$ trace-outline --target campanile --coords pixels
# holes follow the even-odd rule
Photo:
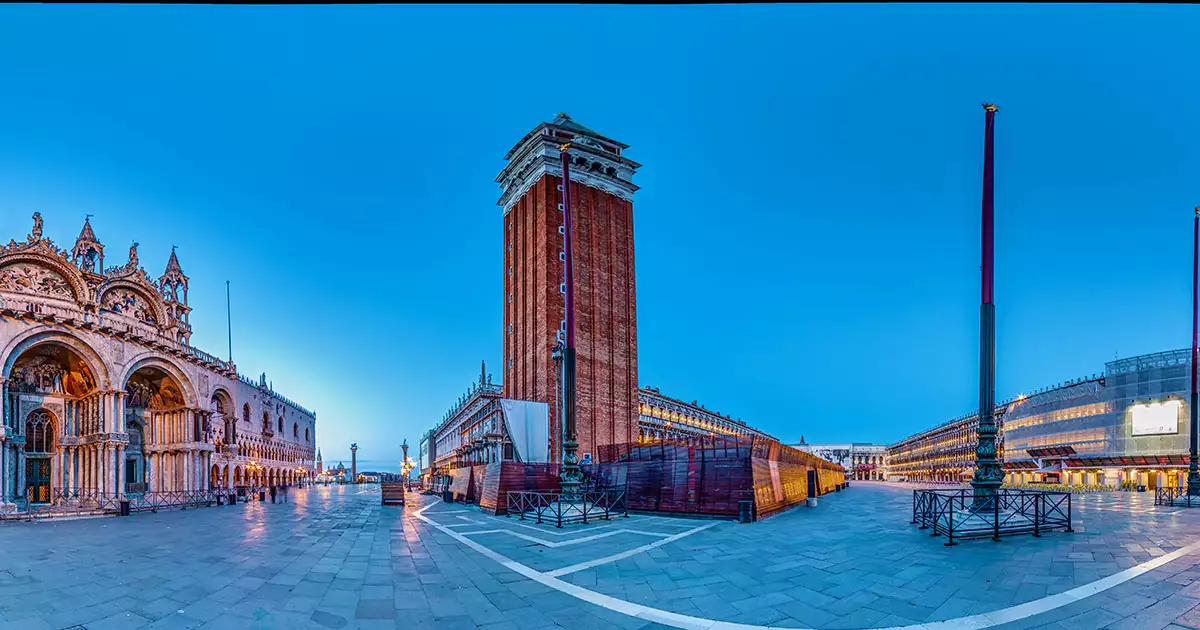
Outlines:
[[[561,113],[552,122],[540,124],[521,139],[505,156],[508,163],[496,179],[503,192],[498,204],[503,208],[504,233],[503,384],[505,397],[550,403],[550,458],[557,463],[561,458],[561,432],[558,409],[558,377],[552,353],[564,326],[564,222],[561,191],[562,175],[560,146],[568,143],[574,228],[577,367],[577,405],[576,422],[580,460],[600,461],[596,447],[637,441],[637,340],[632,197],[637,188],[631,180],[639,164],[622,156],[627,146],[579,124]]]

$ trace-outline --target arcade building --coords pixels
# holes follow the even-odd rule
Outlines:
[[[67,503],[90,497],[121,498],[131,494],[197,492],[218,488],[291,484],[310,474],[315,442],[315,413],[274,391],[264,374],[255,380],[239,375],[235,365],[191,346],[189,283],[173,250],[160,277],[150,277],[142,266],[135,241],[124,263],[105,268],[105,248],[86,219],[71,250],[62,249],[44,235],[41,215],[35,212],[29,236],[0,247],[0,493],[1,507]]]
[[[1181,349],[1109,361],[1102,374],[1061,383],[1002,403],[996,406],[999,453],[1009,485],[1056,483],[1118,487],[1176,487],[1185,485],[1188,459],[1190,349]],[[968,481],[974,468],[975,431],[978,421],[977,414],[966,415],[904,439],[888,448],[889,478],[899,480],[957,482]]]

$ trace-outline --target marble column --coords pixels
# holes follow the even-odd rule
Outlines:
[[[116,444],[110,444],[107,446],[108,456],[106,459],[109,469],[106,475],[106,480],[109,487],[108,492],[115,495],[120,494],[121,489],[118,485],[118,480],[120,476],[118,471],[119,467],[119,462],[117,454],[118,449]]]
[[[124,498],[125,494],[127,480],[126,479],[125,452],[125,446],[118,444],[116,451],[116,491],[119,497]]]
[[[9,500],[9,495],[8,468],[7,464],[9,459],[8,455],[9,443],[6,439],[0,439],[0,503],[7,503]],[[3,379],[0,379],[0,391],[2,391]]]
[[[15,448],[16,454],[16,477],[17,481],[16,494],[22,498],[27,498],[26,487],[25,464],[25,456],[23,448]]]
[[[125,393],[121,391],[116,391],[113,398],[116,423],[116,432],[123,433],[127,431],[127,427],[125,403]]]
[[[111,433],[115,432],[115,420],[112,402],[113,397],[111,393],[101,393],[100,408],[102,415],[102,432],[107,433]]]

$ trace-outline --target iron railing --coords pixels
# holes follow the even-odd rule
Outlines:
[[[152,492],[128,495],[131,512],[146,511],[156,512],[160,509],[171,508],[206,507],[210,506],[217,501],[218,490],[202,489],[200,490]]]
[[[1185,485],[1180,487],[1161,487],[1156,489],[1154,502],[1156,506],[1186,507],[1200,507],[1200,495],[1189,494]]]
[[[121,494],[89,488],[50,488],[49,501],[43,502],[24,501],[24,506],[13,506],[0,509],[0,516],[15,517],[34,517],[96,511],[114,513],[120,513],[122,502],[128,501],[131,512],[146,511],[156,512],[160,509],[209,506],[216,502],[219,490],[168,491],[160,492],[136,492]]]
[[[1044,532],[1060,529],[1072,533],[1071,493],[1064,492],[999,489],[993,499],[976,502],[973,488],[961,489],[922,489],[913,491],[912,524],[920,524],[919,530],[932,529],[931,536],[947,536],[946,546],[957,545],[956,539],[991,537],[995,541],[999,541],[1001,536],[1029,534],[1038,537]]]
[[[613,515],[628,516],[624,490],[598,490],[589,492],[581,492],[577,501],[561,501],[561,492],[507,491],[506,496],[506,518],[516,513],[522,521],[528,517],[535,518],[537,523],[551,522],[560,528],[566,523],[581,522],[585,524],[591,519],[609,520]]]

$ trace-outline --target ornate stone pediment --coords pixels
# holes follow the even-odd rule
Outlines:
[[[0,267],[0,291],[37,295],[72,300],[76,297],[71,285],[61,273],[47,267],[28,262],[15,262]]]
[[[102,309],[127,316],[157,327],[163,326],[165,309],[157,292],[144,276],[144,271],[139,269],[140,276],[134,273],[129,277],[108,281],[101,287],[99,305]]]

